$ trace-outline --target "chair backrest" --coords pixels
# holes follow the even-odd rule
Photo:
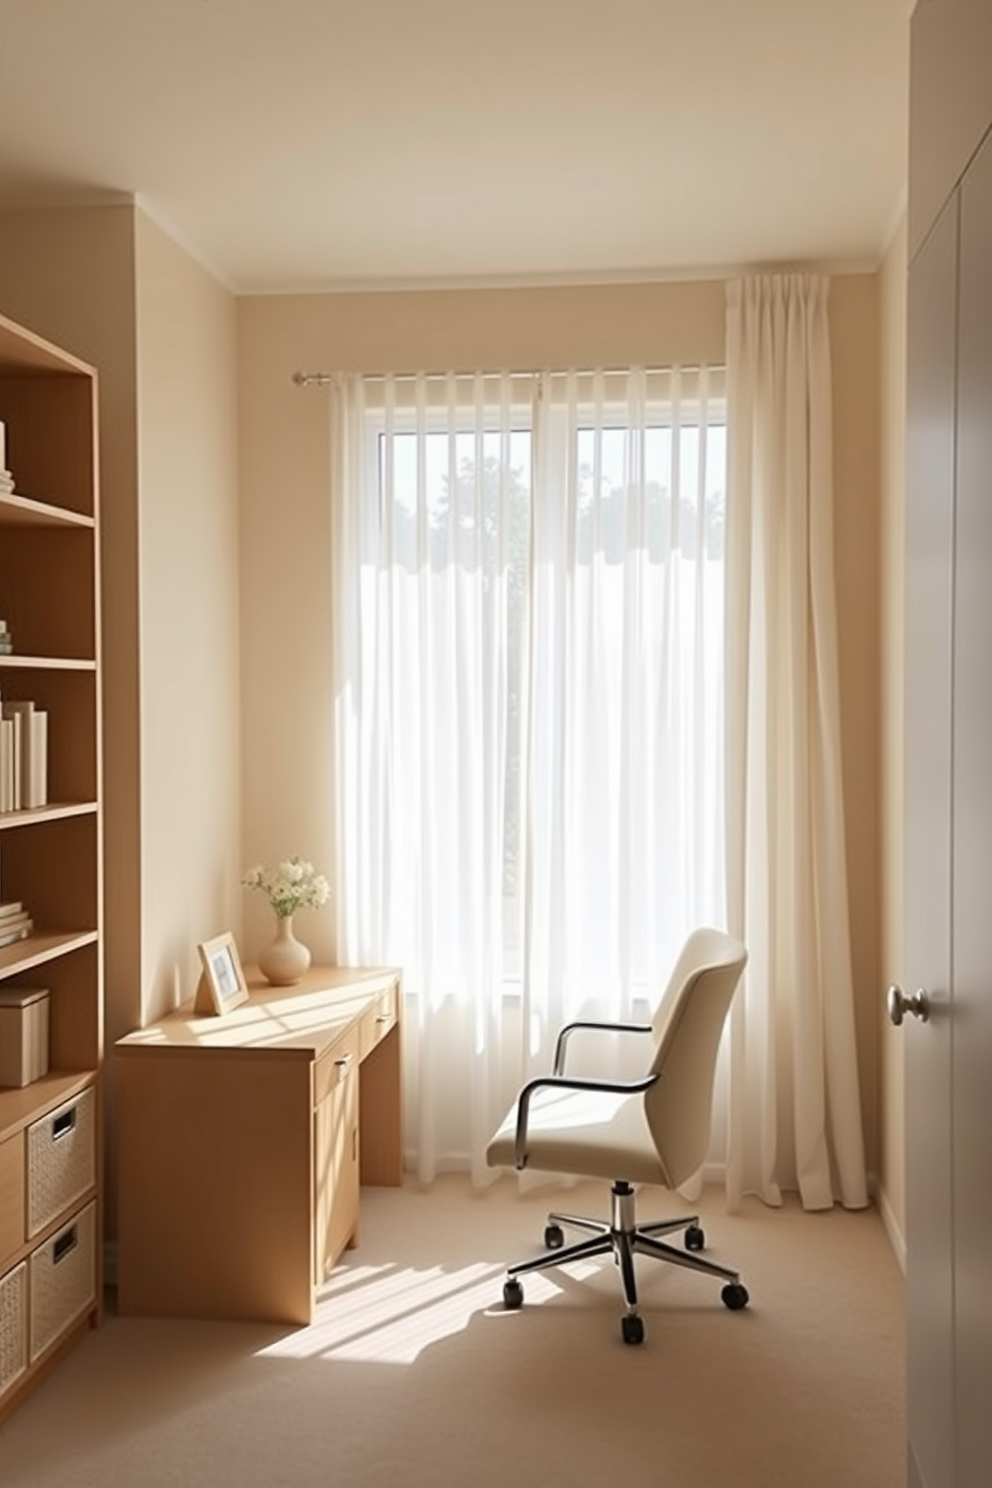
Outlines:
[[[670,1187],[677,1187],[697,1171],[705,1159],[710,1137],[714,1076],[721,1035],[730,1004],[747,961],[747,951],[739,941],[717,929],[701,928],[692,933],[684,946],[653,1021],[656,1044],[651,1070],[661,1076],[645,1095],[646,1116]]]

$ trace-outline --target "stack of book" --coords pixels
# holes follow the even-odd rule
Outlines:
[[[21,902],[14,901],[7,903],[0,903],[0,948],[27,938],[33,931],[33,920]]]
[[[2,700],[0,704],[0,813],[44,807],[48,800],[47,775],[47,733],[48,715],[46,710],[37,709],[31,700]]]

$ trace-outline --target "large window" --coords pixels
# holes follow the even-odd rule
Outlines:
[[[407,991],[430,1009],[461,1009],[472,1056],[502,1044],[511,1081],[540,1051],[563,1016],[598,1010],[623,1015],[657,992],[689,927],[723,918],[722,658],[726,432],[718,372],[657,372],[387,379],[351,388],[351,432],[361,456],[342,476],[342,500],[351,501],[352,571],[340,574],[342,749],[340,795],[352,852],[343,937],[346,953],[402,964]],[[524,1008],[509,1047],[496,1010],[509,994]]]

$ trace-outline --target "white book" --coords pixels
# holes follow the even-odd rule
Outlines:
[[[48,750],[47,733],[48,711],[33,709],[31,716],[30,778],[31,788],[31,799],[25,804],[34,807],[42,807],[48,804],[47,768]]]
[[[18,793],[21,809],[31,806],[33,797],[31,736],[32,728],[31,719],[34,712],[34,702],[26,700],[5,700],[0,705],[0,716],[13,719],[16,715],[20,717],[20,781]]]
[[[6,786],[6,810],[10,812],[16,809],[17,792],[15,785],[15,773],[19,764],[19,752],[17,748],[17,742],[19,731],[15,727],[13,719],[4,718],[3,722],[7,733]]]
[[[13,723],[9,718],[3,717],[0,720],[0,814],[4,814],[12,810],[13,788]]]
[[[23,772],[22,767],[22,714],[15,711],[10,720],[12,728],[11,799],[10,810],[17,811],[21,809],[23,796],[22,785]]]

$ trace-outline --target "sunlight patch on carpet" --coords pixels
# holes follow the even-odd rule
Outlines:
[[[426,1348],[466,1329],[475,1313],[504,1313],[502,1298],[503,1267],[476,1263],[452,1271],[437,1266],[424,1270],[391,1266],[344,1269],[333,1273],[320,1291],[314,1323],[260,1350],[258,1357],[361,1361],[402,1365],[413,1363]],[[545,1275],[527,1278],[527,1305],[537,1304],[559,1294],[560,1288]]]

